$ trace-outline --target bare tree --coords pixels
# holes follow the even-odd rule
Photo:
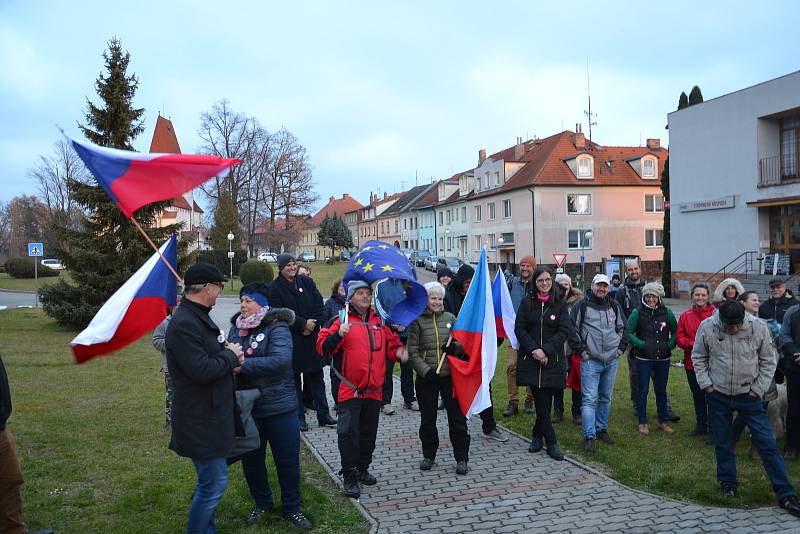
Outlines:
[[[45,242],[45,251],[49,250],[49,244],[45,238],[45,207],[34,195],[21,195],[14,198],[6,204],[6,214],[8,227],[7,254],[12,257],[27,255],[27,242]]]
[[[36,182],[40,200],[44,205],[49,223],[54,223],[72,228],[76,227],[80,220],[81,213],[80,209],[73,199],[68,186],[71,181],[87,182],[89,174],[83,163],[70,144],[62,140],[54,144],[52,156],[40,155],[36,164],[28,171],[28,175]]]
[[[10,203],[4,202],[0,200],[0,257],[5,257],[9,256],[9,249],[11,237],[10,214]]]

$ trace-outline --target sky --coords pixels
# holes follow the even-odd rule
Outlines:
[[[0,0],[0,187],[0,201],[37,191],[28,171],[41,155],[50,155],[59,136],[56,123],[78,140],[87,98],[97,103],[94,83],[103,66],[102,54],[110,38],[117,37],[131,56],[129,71],[140,78],[134,105],[145,108],[146,131],[133,142],[137,150],[147,151],[158,112],[173,121],[183,153],[195,152],[201,143],[197,133],[201,114],[225,98],[235,110],[254,117],[270,132],[286,126],[308,150],[321,206],[330,197],[348,193],[365,204],[371,191],[393,193],[475,167],[481,147],[492,153],[513,145],[517,138],[547,137],[580,123],[588,136],[588,92],[597,124],[592,129],[593,141],[609,146],[638,146],[653,137],[668,145],[667,114],[676,108],[679,94],[699,84],[705,100],[800,70],[800,2],[697,2],[499,1],[245,2],[139,0],[135,3]]]

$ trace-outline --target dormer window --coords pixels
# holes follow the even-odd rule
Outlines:
[[[593,178],[593,171],[592,158],[588,156],[577,157],[577,177],[584,179]]]
[[[652,158],[643,158],[642,161],[642,177],[646,179],[649,178],[651,179],[656,178],[656,160]]]

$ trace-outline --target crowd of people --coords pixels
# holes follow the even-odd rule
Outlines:
[[[299,450],[300,432],[307,430],[305,389],[320,427],[336,428],[345,495],[358,499],[364,487],[379,483],[370,471],[380,416],[392,414],[393,365],[400,362],[403,408],[420,413],[421,472],[433,470],[439,446],[437,412],[444,410],[458,476],[469,474],[470,433],[454,392],[448,356],[469,359],[462,346],[450,336],[475,272],[465,263],[455,273],[445,267],[437,273],[437,281],[425,284],[428,305],[408,326],[390,323],[391,308],[405,297],[402,284],[389,279],[372,286],[361,280],[336,280],[326,302],[309,274],[300,274],[296,260],[288,254],[278,256],[278,276],[270,285],[248,284],[240,292],[240,312],[232,317],[229,333],[221,332],[208,315],[223,287],[223,274],[211,265],[198,263],[186,270],[184,300],[154,333],[153,344],[163,352],[166,393],[165,417],[172,430],[171,449],[193,461],[198,479],[189,512],[188,532],[213,532],[215,510],[225,490],[229,465],[240,461],[254,505],[246,521],[251,524],[275,507],[265,465],[267,444],[277,470],[283,517],[299,529],[313,526],[301,510]],[[582,427],[584,451],[615,444],[610,432],[611,405],[621,357],[627,355],[632,404],[640,435],[649,435],[648,400],[652,381],[659,431],[672,435],[672,423],[680,418],[673,410],[667,391],[672,350],[679,346],[694,407],[696,422],[690,434],[715,445],[718,478],[722,495],[735,496],[738,486],[733,450],[745,427],[751,432],[754,457],[761,459],[782,508],[800,517],[800,503],[790,483],[785,462],[797,459],[800,437],[800,307],[780,279],[771,283],[771,298],[761,305],[757,293],[745,291],[737,279],[725,279],[713,293],[701,282],[691,288],[692,307],[677,318],[664,301],[664,288],[657,282],[644,282],[638,262],[628,261],[624,280],[597,273],[585,294],[573,287],[569,275],[555,274],[528,255],[519,262],[519,274],[506,281],[516,314],[514,331],[519,348],[507,347],[508,403],[502,417],[515,417],[519,412],[519,387],[525,387],[524,411],[534,415],[529,452],[543,451],[556,462],[564,459],[553,424],[564,420],[564,389],[571,390],[571,421]],[[782,455],[766,416],[766,404],[776,397],[776,382],[786,381],[788,397],[787,440]],[[256,390],[251,412],[261,445],[241,452],[236,442],[244,433],[235,393]],[[480,413],[483,434],[490,440],[507,441],[490,407]],[[329,365],[334,416],[330,413],[322,373]]]

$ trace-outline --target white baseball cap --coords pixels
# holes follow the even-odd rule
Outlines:
[[[610,286],[610,282],[608,276],[604,274],[600,273],[595,275],[592,281],[592,284],[598,284],[603,283]]]

